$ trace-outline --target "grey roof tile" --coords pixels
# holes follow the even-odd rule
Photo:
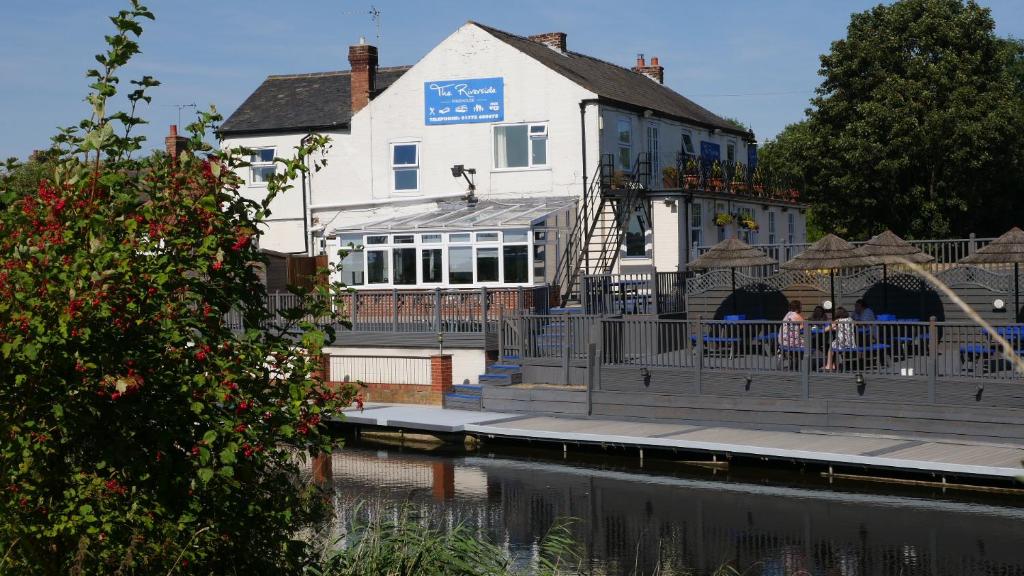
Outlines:
[[[248,133],[297,131],[348,127],[351,117],[351,83],[350,70],[319,73],[269,76],[220,127],[220,133],[224,135]],[[410,66],[377,68],[377,92],[383,91],[408,70]]]

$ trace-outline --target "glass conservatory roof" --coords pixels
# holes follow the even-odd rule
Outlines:
[[[570,210],[576,201],[573,197],[502,200],[481,200],[471,208],[465,201],[439,202],[434,210],[384,219],[359,226],[338,227],[335,232],[350,232],[405,231],[422,229],[437,230],[459,230],[513,228],[528,228],[554,214]]]

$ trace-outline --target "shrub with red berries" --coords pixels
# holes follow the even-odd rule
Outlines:
[[[118,87],[116,73],[136,52],[141,20],[152,17],[136,2],[112,19],[116,28],[97,70],[90,71],[92,118],[61,133],[45,165],[0,170],[0,487],[0,574],[285,574],[301,572],[312,551],[300,534],[321,520],[323,498],[311,498],[299,476],[299,458],[331,450],[335,441],[324,433],[324,423],[353,398],[348,390],[326,392],[318,375],[320,350],[331,330],[300,319],[331,317],[330,296],[341,286],[323,285],[306,294],[290,325],[268,328],[265,294],[257,272],[262,258],[256,247],[270,203],[327,143],[323,137],[308,138],[268,185],[268,199],[258,204],[241,196],[234,170],[244,165],[243,151],[216,151],[202,141],[218,118],[212,111],[191,127],[190,151],[175,159],[161,153],[135,160],[143,141],[127,134],[140,120],[129,113],[111,112]],[[156,81],[145,76],[126,95],[133,111]],[[243,319],[244,332],[223,320],[229,311]]]

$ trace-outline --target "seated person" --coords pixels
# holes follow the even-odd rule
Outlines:
[[[827,322],[831,320],[831,315],[825,310],[823,306],[817,305],[812,312],[810,319],[813,322]]]
[[[837,370],[836,357],[837,351],[856,347],[856,333],[853,320],[842,306],[835,310],[835,321],[825,331],[834,331],[835,335],[828,351],[826,362],[824,370]]]
[[[863,299],[858,299],[855,303],[852,317],[855,321],[862,322],[876,322],[876,316],[874,312],[866,303]]]
[[[794,300],[789,303],[789,310],[782,320],[782,325],[778,337],[779,345],[783,347],[797,348],[802,346],[803,342],[801,334],[802,326],[804,319],[801,313],[802,305],[799,300]]]

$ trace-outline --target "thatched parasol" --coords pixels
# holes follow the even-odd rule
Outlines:
[[[877,264],[881,264],[883,271],[883,310],[888,311],[888,294],[887,265],[892,264],[900,264],[906,261],[921,264],[934,261],[934,257],[925,253],[889,230],[885,231],[871,238],[857,249],[860,254],[873,258]]]
[[[831,300],[835,308],[834,272],[838,269],[862,267],[874,265],[876,262],[872,257],[861,254],[853,245],[833,234],[828,234],[810,246],[794,258],[781,264],[781,268],[789,270],[829,270]]]
[[[735,295],[736,289],[735,283],[736,268],[770,265],[778,263],[761,251],[736,238],[728,238],[710,248],[707,252],[688,264],[688,268],[697,269],[730,268],[731,272],[731,286],[734,297],[733,306],[735,313],[737,306]]]
[[[1014,316],[1016,321],[1020,322],[1020,300],[1019,277],[1019,265],[1024,262],[1024,232],[1019,227],[1015,227],[976,252],[960,260],[959,263],[970,264],[1005,264],[1012,263],[1014,267],[1014,280],[1015,302]]]

